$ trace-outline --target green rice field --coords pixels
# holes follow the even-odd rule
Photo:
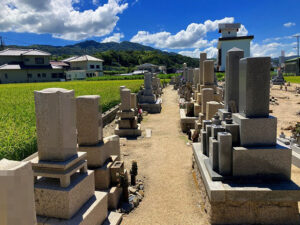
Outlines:
[[[143,83],[143,80],[121,80],[119,81],[96,81],[90,82],[86,81],[39,83],[13,84],[4,84],[0,85],[0,159],[5,158],[15,160],[21,160],[37,151],[35,119],[34,96],[34,90],[41,90],[47,88],[56,87],[75,90],[75,96],[86,95],[101,95],[101,102],[103,113],[120,102],[119,86],[125,85],[128,88],[133,92],[137,92]]]

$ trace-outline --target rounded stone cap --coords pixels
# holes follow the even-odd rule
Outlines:
[[[15,170],[23,166],[23,165],[29,163],[27,162],[22,162],[10,160],[8,160],[4,158],[5,159],[0,160],[0,170]]]
[[[69,90],[61,88],[46,88],[48,89],[44,89],[39,91],[35,91],[35,92],[42,93],[71,93],[75,91],[73,90]]]
[[[98,99],[101,97],[98,95],[86,95],[82,96],[78,96],[77,99]]]

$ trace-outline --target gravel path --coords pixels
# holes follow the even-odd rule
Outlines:
[[[199,224],[203,225],[208,224],[206,215],[201,206],[199,190],[194,182],[192,170],[192,148],[186,144],[187,140],[186,136],[180,132],[178,98],[177,92],[173,90],[171,86],[164,89],[163,102],[163,109],[161,113],[147,116],[142,123],[142,129],[152,129],[152,138],[145,137],[137,140],[131,140],[121,139],[121,153],[127,169],[129,169],[131,160],[137,160],[139,169],[138,179],[144,180],[145,186],[145,197],[137,209],[129,214],[124,216],[122,224],[140,225],[145,224]]]

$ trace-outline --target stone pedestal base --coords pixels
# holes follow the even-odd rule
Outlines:
[[[182,132],[187,132],[191,129],[195,129],[195,121],[198,120],[198,117],[187,117],[186,114],[185,109],[180,109],[180,123]]]
[[[45,217],[39,216],[37,217],[38,225],[99,225],[103,223],[107,217],[108,213],[107,209],[108,207],[108,202],[107,195],[105,192],[101,192],[95,191],[95,193],[80,209],[72,218],[68,220]]]
[[[161,106],[162,102],[162,99],[156,99],[158,100],[154,103],[141,103],[139,104],[143,111],[147,111],[149,113],[160,113],[162,108]]]
[[[58,218],[65,219],[70,219],[82,206],[84,204],[93,196],[95,188],[94,187],[94,172],[89,170],[87,174],[82,174],[78,173],[74,174],[71,178],[71,184],[67,187],[61,187],[59,182],[57,179],[45,178],[41,178],[35,183],[34,188],[36,211],[37,215],[42,216]]]
[[[97,145],[91,146],[77,146],[78,150],[79,153],[84,152],[88,153],[87,154],[87,161],[88,167],[99,167],[103,165],[111,155],[115,155],[119,157],[117,158],[120,159],[120,143],[119,138],[117,135],[113,135],[103,139],[103,142],[101,142]]]
[[[136,129],[120,129],[118,125],[116,126],[115,130],[115,134],[119,136],[120,137],[134,137],[141,136],[141,126],[142,125],[138,124],[138,128]]]
[[[193,147],[193,152],[194,156],[193,165],[202,194],[205,210],[208,213],[211,224],[291,224],[300,224],[300,219],[298,209],[298,202],[300,199],[300,187],[291,181],[280,181],[264,183],[253,183],[244,180],[223,182],[219,181],[212,181],[203,161],[208,158],[201,153],[200,144],[194,142]]]

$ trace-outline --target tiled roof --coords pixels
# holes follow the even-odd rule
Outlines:
[[[89,55],[85,55],[81,56],[76,56],[63,60],[65,62],[74,62],[89,61],[94,61],[103,62],[103,60],[101,59],[96,58]]]
[[[20,70],[21,68],[19,64],[9,65],[10,64],[5,64],[0,66],[0,70]]]
[[[23,55],[34,56],[36,55],[41,56],[50,56],[51,54],[46,52],[35,49],[6,49],[2,51],[0,51],[0,56],[19,56]]]

